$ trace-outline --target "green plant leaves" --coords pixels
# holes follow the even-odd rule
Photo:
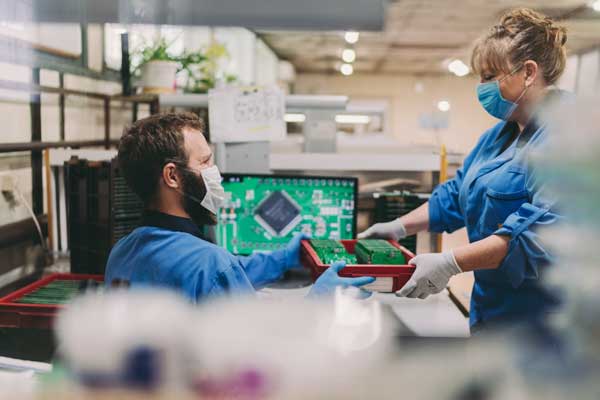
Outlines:
[[[187,82],[184,91],[194,93],[207,93],[209,89],[214,88],[216,84],[219,73],[219,65],[221,60],[229,58],[229,54],[225,46],[219,43],[213,43],[205,49],[194,51],[184,51],[181,55],[176,55],[171,52],[170,48],[175,40],[169,42],[164,38],[160,38],[155,42],[133,52],[140,61],[132,70],[132,75],[139,75],[142,66],[151,61],[165,61],[176,62],[178,65],[178,73],[184,71],[187,76]],[[222,78],[224,82],[231,83],[237,81],[237,76],[230,74],[225,74]]]

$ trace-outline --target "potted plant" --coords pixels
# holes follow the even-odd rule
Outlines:
[[[234,75],[220,73],[220,62],[229,57],[227,50],[224,45],[217,43],[211,44],[208,48],[195,51],[186,51],[179,55],[174,54],[169,50],[172,44],[162,38],[153,44],[135,52],[134,59],[138,59],[132,74],[140,76],[140,85],[145,93],[156,93],[175,92],[177,73],[184,72],[186,76],[179,76],[183,79],[185,92],[194,93],[207,93],[209,89],[214,88],[219,79],[229,84],[237,79]]]
[[[181,62],[180,57],[172,54],[169,49],[171,45],[164,38],[160,38],[157,42],[141,49],[135,56],[138,60],[137,65],[134,69],[134,75],[140,75],[140,85],[143,89],[144,93],[166,93],[175,91],[175,83],[176,75],[181,69]]]

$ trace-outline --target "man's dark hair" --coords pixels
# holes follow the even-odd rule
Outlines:
[[[184,145],[183,129],[190,129],[197,130],[204,134],[204,125],[197,115],[192,113],[164,113],[150,116],[137,121],[125,129],[120,141],[118,151],[118,161],[121,172],[130,188],[137,194],[146,205],[153,199],[156,194],[158,184],[164,165],[169,162],[173,162],[179,167],[185,168],[189,160]]]

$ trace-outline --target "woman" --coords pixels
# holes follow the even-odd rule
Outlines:
[[[475,282],[472,294],[470,319],[471,327],[481,328],[487,323],[538,317],[558,306],[558,299],[541,285],[540,276],[552,260],[538,237],[538,228],[555,223],[558,217],[536,183],[536,172],[528,163],[529,156],[547,137],[546,129],[536,117],[536,110],[552,99],[563,97],[559,91],[552,88],[564,70],[566,61],[566,29],[540,14],[528,9],[517,9],[505,14],[497,25],[478,41],[471,58],[472,69],[482,77],[477,89],[480,103],[487,112],[502,121],[484,133],[453,179],[437,187],[427,204],[394,221],[374,225],[361,234],[359,238],[375,237],[397,239],[428,229],[433,232],[451,232],[466,226],[470,244],[442,253],[417,255],[411,262],[416,268],[413,278],[396,294],[400,296],[424,298],[445,288],[452,275],[474,270]]]

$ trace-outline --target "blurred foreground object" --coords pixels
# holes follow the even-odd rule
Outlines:
[[[386,318],[379,303],[373,300],[358,300],[356,289],[337,290],[333,298],[308,301],[302,299],[269,301],[252,298],[223,299],[195,307],[169,292],[152,290],[117,291],[81,297],[60,315],[57,321],[59,348],[71,383],[90,389],[114,390],[119,389],[179,395],[192,394],[210,398],[292,398],[302,392],[302,398],[315,398],[328,394],[352,394],[352,385],[348,384],[368,375],[372,368],[391,359],[396,320]]]

